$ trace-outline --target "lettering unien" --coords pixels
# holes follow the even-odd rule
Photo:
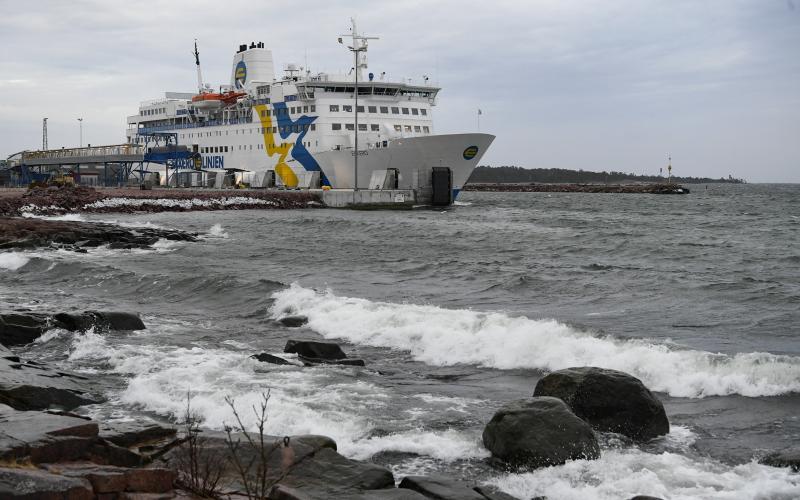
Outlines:
[[[203,159],[203,168],[216,168],[220,169],[224,168],[224,156],[204,156]]]

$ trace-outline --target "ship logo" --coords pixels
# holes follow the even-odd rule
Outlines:
[[[473,145],[465,149],[463,153],[463,158],[466,160],[471,160],[477,155],[478,151],[478,147]]]
[[[246,65],[244,61],[240,61],[235,68],[235,72],[234,76],[237,89],[238,88],[242,88],[246,80],[247,74],[247,69]]]

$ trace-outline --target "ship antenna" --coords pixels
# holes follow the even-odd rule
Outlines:
[[[194,53],[196,64],[197,69],[198,89],[199,93],[203,93],[203,84],[199,57],[199,53],[197,45],[197,38],[194,41]]]

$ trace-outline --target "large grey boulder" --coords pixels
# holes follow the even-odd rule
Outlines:
[[[483,442],[487,449],[492,452],[493,457],[515,467],[541,467],[562,464],[570,460],[600,458],[600,449],[596,437],[588,424],[573,414],[562,400],[550,397],[536,397],[510,402],[498,410],[484,429]]]
[[[388,469],[378,465],[349,459],[326,447],[319,450],[310,458],[296,464],[281,482],[285,485],[303,491],[309,491],[317,495],[326,495],[330,498],[334,498],[341,494],[394,487],[394,477]]]
[[[25,361],[15,356],[2,356],[0,360],[0,404],[4,404],[19,410],[42,410],[50,408],[57,408],[65,410],[71,410],[79,406],[101,402],[102,399],[92,394],[89,389],[91,383],[90,379],[82,376],[51,368],[44,364],[32,361]]]
[[[669,423],[663,405],[639,379],[623,372],[593,367],[577,367],[557,371],[545,376],[536,385],[534,396],[547,396],[559,398],[565,402],[576,415],[587,422],[597,431],[620,433],[640,442],[669,433]]]

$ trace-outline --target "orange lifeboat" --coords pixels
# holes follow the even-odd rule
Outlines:
[[[213,108],[217,108],[233,104],[241,97],[245,96],[247,93],[228,91],[227,92],[219,93],[209,92],[198,94],[192,97],[192,102],[196,108],[208,109]]]

